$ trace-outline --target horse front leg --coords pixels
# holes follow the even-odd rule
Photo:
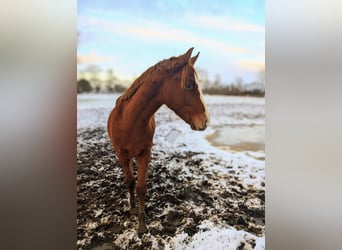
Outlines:
[[[129,177],[126,183],[127,183],[128,188],[130,195],[130,215],[136,215],[138,212],[138,210],[136,206],[135,191],[135,181],[133,173],[133,162],[131,159],[129,162]]]
[[[151,149],[149,149],[141,153],[137,158],[136,156],[138,166],[137,169],[138,177],[136,187],[136,191],[139,201],[139,207],[138,220],[139,222],[138,233],[140,236],[145,233],[147,232],[147,228],[145,220],[146,215],[145,212],[145,199],[147,190],[147,186],[146,182],[148,170],[148,165],[150,161],[151,153]]]
[[[133,173],[133,162],[127,158],[123,156],[119,156],[119,160],[123,170],[124,174],[124,180],[130,196],[129,198],[130,208],[130,215],[136,215],[138,211],[136,205],[135,195],[134,191],[135,185],[135,181]]]

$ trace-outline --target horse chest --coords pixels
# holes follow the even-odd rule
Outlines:
[[[122,148],[127,149],[127,150],[136,152],[147,147],[153,146],[152,145],[153,138],[154,132],[154,127],[150,127],[150,126],[145,128],[140,126],[126,126],[122,125],[124,126],[116,126],[114,127],[113,136],[113,143],[120,148]]]

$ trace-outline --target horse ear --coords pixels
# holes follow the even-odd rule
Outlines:
[[[194,47],[191,47],[186,53],[181,56],[181,59],[182,63],[187,63],[191,56],[192,50],[193,52]]]
[[[199,51],[196,56],[192,57],[191,60],[192,65],[194,65],[197,60],[200,53]]]

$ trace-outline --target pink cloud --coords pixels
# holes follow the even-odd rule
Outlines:
[[[77,62],[82,63],[96,63],[110,61],[114,61],[114,57],[110,55],[108,56],[101,56],[96,53],[98,52],[92,52],[86,55],[77,55]]]
[[[255,71],[264,70],[265,68],[265,63],[261,61],[245,60],[239,60],[241,61],[237,61],[236,63],[238,67],[246,69]]]

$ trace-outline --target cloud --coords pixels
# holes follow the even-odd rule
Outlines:
[[[107,56],[101,56],[96,52],[90,52],[89,54],[85,55],[77,55],[77,62],[82,63],[96,63],[103,62],[114,61],[114,56],[109,55]]]
[[[245,60],[240,60],[236,62],[236,63],[238,67],[250,70],[256,71],[265,70],[265,63],[261,61]]]
[[[151,42],[160,41],[165,42],[190,43],[196,46],[204,47],[213,50],[230,53],[246,53],[247,49],[242,47],[233,45],[221,40],[208,38],[199,33],[196,34],[188,29],[176,28],[172,28],[160,22],[141,20],[132,20],[131,22],[123,21],[114,21],[93,17],[81,16],[78,21],[85,27],[98,27],[119,35],[129,36],[135,39],[139,39],[150,40]]]
[[[225,16],[217,16],[199,15],[187,14],[185,17],[187,22],[189,22],[194,25],[211,29],[219,30],[224,31],[249,32],[253,32],[264,33],[265,29],[264,26],[252,23],[242,20],[235,19]]]

